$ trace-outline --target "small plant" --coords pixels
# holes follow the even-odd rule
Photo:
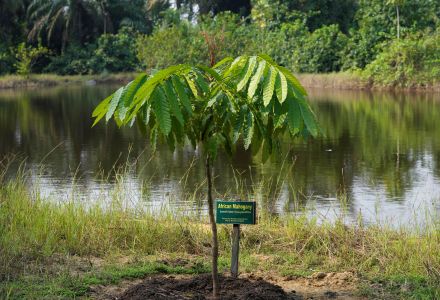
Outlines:
[[[32,70],[33,65],[36,63],[37,59],[44,55],[49,54],[49,49],[45,48],[39,43],[37,47],[28,46],[27,47],[25,43],[21,43],[17,48],[16,58],[17,60],[16,66],[18,74],[28,78]]]
[[[319,130],[313,113],[306,99],[306,92],[295,77],[285,68],[278,65],[268,55],[240,56],[234,59],[228,57],[214,65],[216,48],[213,40],[206,38],[212,66],[195,66],[183,64],[169,67],[149,76],[143,74],[102,101],[93,112],[94,124],[103,118],[108,122],[112,116],[118,125],[137,123],[144,133],[149,132],[150,143],[153,148],[160,139],[166,142],[172,150],[177,146],[183,146],[188,140],[195,147],[200,144],[204,150],[206,172],[208,189],[207,196],[212,234],[212,270],[214,299],[218,297],[219,292],[217,262],[218,258],[218,247],[217,230],[214,214],[214,203],[212,194],[213,180],[211,166],[217,155],[217,151],[221,146],[229,155],[233,153],[240,137],[246,150],[251,147],[254,154],[261,153],[263,162],[273,153],[279,151],[281,139],[288,134],[293,138],[300,136],[316,136]]]

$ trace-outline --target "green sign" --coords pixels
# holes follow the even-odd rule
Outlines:
[[[216,200],[216,223],[223,224],[256,224],[256,202],[244,201],[226,201]]]

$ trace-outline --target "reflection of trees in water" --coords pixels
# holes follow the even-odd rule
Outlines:
[[[309,165],[298,168],[298,171],[307,170],[313,174],[326,173],[325,178],[333,189],[338,186],[342,179],[340,170],[344,167],[344,175],[343,179],[348,190],[353,180],[353,176],[367,176],[372,184],[384,183],[390,197],[403,197],[406,189],[410,187],[413,181],[413,170],[417,161],[422,160],[425,152],[440,148],[440,136],[438,132],[440,125],[440,102],[435,100],[432,95],[398,94],[338,93],[332,96],[327,93],[323,96],[316,95],[314,105],[321,125],[324,129],[327,138],[320,143],[329,143],[328,147],[334,149],[326,155],[315,145],[306,148],[308,158],[304,160],[299,159],[297,162],[306,161]],[[312,179],[301,178],[305,184],[313,185],[318,176],[314,175]],[[317,169],[328,164],[333,166],[327,169]],[[436,168],[438,173],[438,157],[434,157]],[[321,153],[315,155],[309,152]],[[316,187],[311,188],[316,191]]]
[[[112,126],[106,128],[102,125],[92,129],[90,115],[94,105],[108,92],[108,88],[77,88],[62,88],[52,89],[47,92],[29,91],[19,95],[15,101],[4,102],[0,121],[2,124],[1,129],[1,136],[8,139],[8,143],[1,143],[0,153],[20,152],[31,160],[37,161],[42,158],[61,142],[60,151],[63,151],[62,155],[53,155],[51,160],[56,159],[53,163],[54,172],[68,170],[69,166],[74,168],[85,163],[87,170],[99,164],[106,170],[111,168],[121,153],[126,153],[128,142],[123,144],[119,141],[127,140],[134,134],[127,130],[121,133]]]
[[[295,146],[294,152],[297,157],[295,168],[293,170],[294,185],[296,189],[302,189],[305,198],[316,194],[321,195],[325,195],[328,197],[336,197],[336,194],[343,192],[349,193],[353,183],[355,172],[356,152],[347,131],[343,131],[339,137],[332,140],[321,140],[316,142],[312,141],[299,146]]]
[[[252,159],[250,154],[239,147],[232,161],[221,155],[214,165],[219,196],[232,196],[238,198],[250,198],[257,195],[261,203],[270,211],[277,211],[277,205],[290,211],[302,209],[310,196],[317,195],[331,198],[344,191],[351,200],[353,187],[360,178],[374,186],[380,184],[385,187],[389,198],[404,198],[406,190],[410,189],[417,175],[415,168],[421,162],[430,158],[435,176],[440,177],[440,101],[435,100],[433,95],[345,92],[320,92],[312,91],[313,105],[326,137],[312,141],[295,141],[289,156],[280,158],[262,166],[258,157]],[[53,176],[69,176],[76,171],[86,180],[101,171],[113,181],[112,170],[124,167],[127,161],[133,162],[139,155],[139,159],[130,171],[155,187],[171,180],[182,186],[179,191],[183,196],[194,195],[195,199],[205,191],[200,186],[204,178],[203,163],[198,160],[197,153],[191,147],[171,153],[166,146],[159,146],[156,154],[152,155],[148,147],[148,139],[129,128],[118,131],[115,125],[107,126],[99,124],[92,129],[90,115],[96,103],[108,93],[111,87],[62,87],[43,91],[31,90],[6,97],[0,95],[0,156],[13,152],[28,157],[28,161],[38,162],[60,143],[59,147],[46,161]],[[283,161],[291,161],[296,159],[293,167],[280,168]],[[131,146],[131,151],[127,159],[127,151]],[[188,169],[195,158],[194,166]],[[185,180],[179,181],[186,174]]]

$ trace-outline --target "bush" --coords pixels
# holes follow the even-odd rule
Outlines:
[[[163,68],[172,65],[184,63],[188,63],[191,64],[205,62],[208,58],[204,43],[203,38],[198,31],[188,24],[184,24],[177,26],[165,27],[155,30],[151,36],[143,35],[137,39],[137,57],[145,68]]]
[[[123,28],[116,34],[105,34],[100,36],[96,44],[87,44],[83,46],[74,45],[67,48],[65,52],[58,56],[53,57],[50,63],[44,70],[45,72],[56,73],[61,75],[88,74],[95,74],[105,72],[116,72],[133,71],[137,69],[139,62],[136,56],[136,33],[129,28]]]
[[[15,57],[12,52],[10,48],[5,45],[0,44],[0,75],[12,73],[16,71],[15,67],[16,61]]]
[[[343,50],[346,48],[348,40],[346,36],[340,31],[338,25],[331,25],[329,26],[324,26],[314,31],[304,42],[303,46],[299,49],[295,53],[299,60],[298,65],[299,72],[313,73],[332,72],[340,71],[343,61]]]
[[[259,52],[267,53],[282,65],[296,72],[300,72],[300,66],[298,53],[300,53],[302,48],[305,44],[310,34],[305,26],[304,22],[298,20],[292,23],[285,23],[281,25],[280,29],[274,30],[266,30],[262,33],[264,35],[259,44],[260,49]]]
[[[198,35],[202,35],[202,32],[206,32],[210,35],[216,37],[219,44],[219,59],[229,56],[234,57],[247,54],[254,54],[261,51],[261,40],[263,36],[263,32],[252,23],[247,23],[247,21],[240,18],[236,15],[226,12],[219,14],[213,18],[207,18],[203,20],[198,29]],[[206,45],[202,45],[205,47],[203,49],[206,53]]]
[[[27,77],[32,72],[32,68],[39,58],[45,55],[49,55],[49,49],[45,48],[40,44],[36,47],[28,46],[24,43],[20,43],[16,50],[16,62],[15,66],[18,74]]]
[[[51,61],[48,65],[44,70],[44,72],[55,73],[61,75],[73,75],[78,74],[82,75],[92,73],[89,65],[89,61],[91,58],[96,47],[96,44],[87,44],[81,47],[76,45],[70,46],[61,55],[53,57]]]
[[[233,56],[262,52],[266,52],[270,55],[273,52],[263,50],[267,48],[274,49],[267,44],[266,39],[270,36],[264,31],[253,24],[249,24],[244,20],[230,13],[222,13],[212,18],[204,18],[197,26],[186,22],[181,22],[170,27],[160,27],[149,36],[140,36],[137,41],[138,57],[144,66],[148,68],[162,68],[171,65],[183,63],[189,63],[194,64],[201,63],[205,64],[209,63],[207,47],[204,36],[206,34],[215,39],[218,47],[218,51],[216,59],[218,61],[227,56]],[[270,37],[276,40],[275,34]]]
[[[229,13],[224,13],[212,18],[204,19],[197,25],[182,22],[169,27],[162,27],[149,36],[142,36],[137,39],[138,58],[146,68],[163,68],[170,65],[185,63],[208,63],[207,47],[203,37],[204,32],[214,37],[218,43],[219,48],[217,61],[227,56],[235,56],[254,53],[267,53],[282,65],[296,72],[327,72],[340,71],[342,64],[342,54],[347,44],[348,39],[339,29],[337,25],[325,26],[311,33],[307,29],[305,22],[298,20],[291,23],[284,23],[278,28],[269,29],[260,27],[254,23],[248,23]]]
[[[368,78],[374,83],[383,85],[408,87],[416,85],[428,85],[440,81],[440,30],[435,33],[422,35],[413,35],[403,39],[395,39],[383,48],[387,50],[379,54],[375,60],[367,66],[363,73]]]
[[[93,56],[88,63],[91,73],[114,72],[133,71],[137,69],[139,62],[136,56],[136,49],[135,45],[136,41],[136,34],[132,29],[125,27],[120,30],[117,34],[105,34],[100,36],[97,43],[97,47],[94,52]]]
[[[358,30],[350,30],[350,36],[347,42],[347,45],[343,52],[343,63],[340,69],[347,70],[356,70],[363,69],[376,58],[377,55],[383,51],[382,46],[384,42],[390,40],[389,36],[375,32],[372,28],[365,28]]]

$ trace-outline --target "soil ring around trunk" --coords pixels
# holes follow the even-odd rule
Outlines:
[[[210,274],[203,274],[187,278],[177,278],[173,276],[156,276],[148,278],[141,282],[132,286],[115,298],[117,299],[126,300],[154,299],[157,300],[182,300],[195,299],[199,300],[212,298],[212,279]],[[253,280],[248,278],[235,278],[220,276],[220,282],[221,290],[220,299],[225,300],[266,299],[302,299],[302,297],[298,297],[293,293],[287,293],[279,286],[260,279]]]

